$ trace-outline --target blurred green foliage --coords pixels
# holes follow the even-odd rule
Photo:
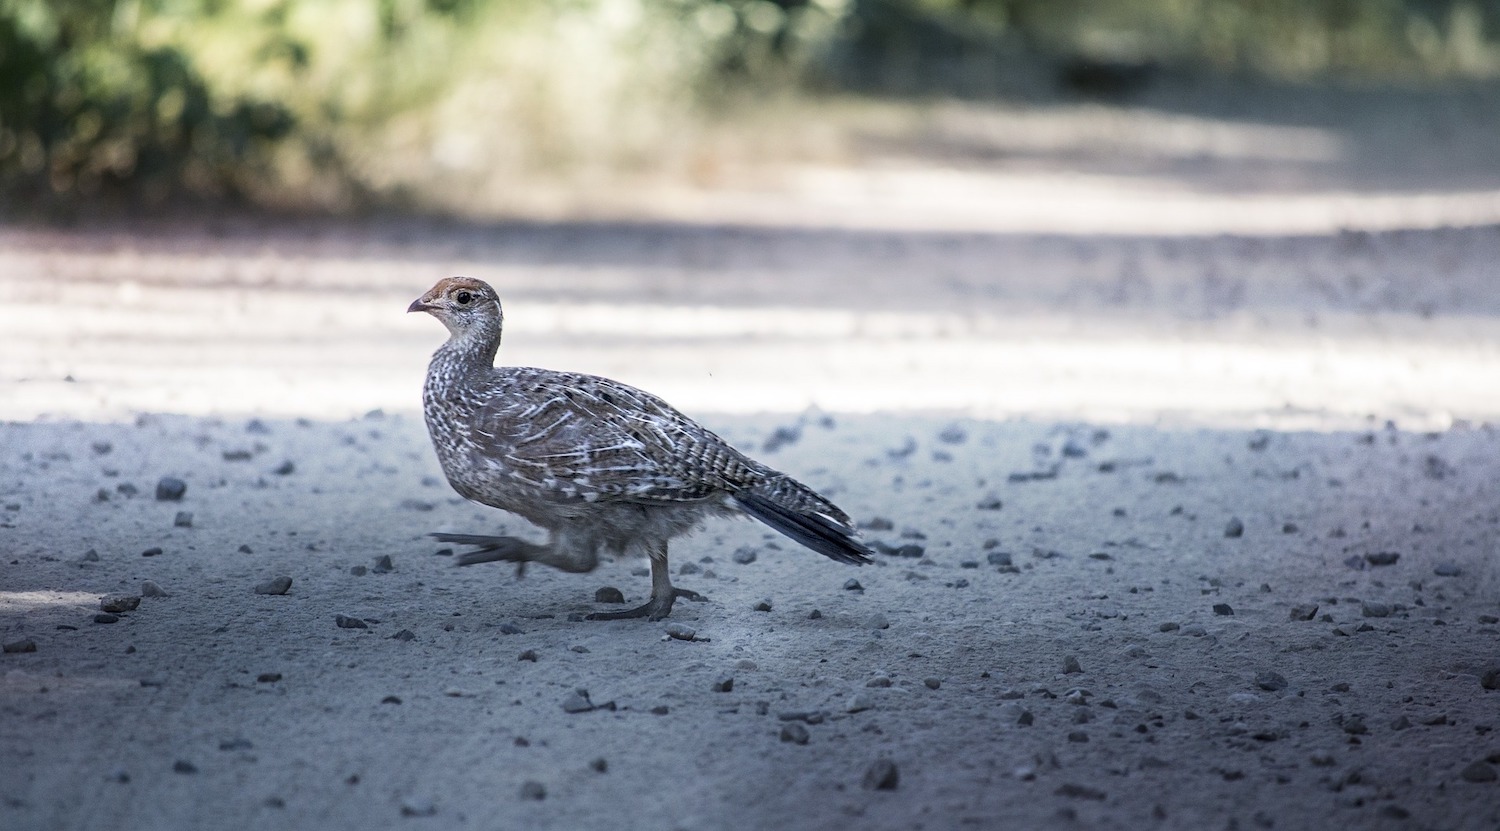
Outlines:
[[[1005,95],[1019,71],[1086,90],[1140,65],[1256,74],[1283,79],[1335,74],[1386,80],[1500,77],[1500,0],[492,0],[0,0],[0,191],[12,204],[117,193],[150,202],[181,195],[245,197],[263,203],[346,207],[365,199],[398,200],[422,183],[434,186],[479,169],[578,176],[651,164],[689,142],[714,114],[766,96],[847,90],[876,94]]]

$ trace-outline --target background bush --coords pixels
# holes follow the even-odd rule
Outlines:
[[[773,102],[851,92],[866,96],[1045,96],[1059,89],[1099,93],[1143,67],[1257,75],[1284,80],[1333,76],[1405,82],[1500,76],[1500,3],[1453,0],[558,0],[0,0],[0,191],[12,213],[45,201],[112,196],[155,203],[175,197],[245,198],[264,204],[345,208],[371,202],[429,201],[430,193],[486,175],[503,186],[542,177],[572,181],[695,164],[692,149],[727,118],[754,119]]]

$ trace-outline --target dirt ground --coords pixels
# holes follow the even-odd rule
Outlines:
[[[918,185],[869,170],[839,174],[888,196],[854,218],[793,192],[723,200],[694,220],[472,223],[396,219],[336,222],[225,218],[0,228],[0,643],[0,828],[146,828],[1373,828],[1488,829],[1500,826],[1500,431],[1500,240],[1493,178],[1419,170],[1408,180],[1368,176],[1368,153],[1341,178],[1309,177],[1301,159],[1259,158],[1254,199],[1242,204],[1220,175],[1142,172],[1133,187],[1170,193],[1182,231],[1070,160],[996,162],[996,183],[1037,176],[1038,190],[949,188],[945,205],[970,219],[944,231],[925,209],[954,171],[930,167],[911,206],[889,194]],[[507,303],[506,361],[604,373],[659,392],[750,453],[831,495],[883,551],[861,570],[829,562],[750,522],[717,522],[673,546],[674,581],[709,597],[674,609],[680,640],[661,623],[580,621],[606,585],[639,603],[649,590],[641,561],[611,561],[586,577],[489,565],[460,569],[429,531],[534,533],[514,518],[460,500],[442,480],[417,411],[423,366],[443,331],[405,304],[451,272],[490,279]],[[1048,177],[1066,194],[1092,194],[1095,223],[1025,210]],[[1245,124],[1210,113],[1212,147],[1256,148],[1222,138]],[[1101,115],[1087,106],[1051,115],[1093,125]],[[102,611],[111,595],[141,596],[135,609]],[[284,595],[255,591],[279,576],[292,578]]]

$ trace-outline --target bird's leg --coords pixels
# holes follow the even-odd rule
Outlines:
[[[461,566],[497,561],[516,562],[518,566],[517,576],[523,576],[526,562],[544,560],[547,546],[540,546],[515,537],[438,533],[432,533],[432,537],[440,541],[473,546],[477,546],[475,550],[465,552],[456,557],[455,564]]]
[[[649,552],[652,576],[652,598],[642,606],[618,612],[603,612],[587,615],[588,620],[613,620],[645,617],[652,621],[659,621],[669,616],[676,599],[681,597],[697,602],[706,602],[707,598],[696,592],[675,587],[671,584],[668,566],[666,545],[662,544]]]

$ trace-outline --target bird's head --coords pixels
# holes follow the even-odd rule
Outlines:
[[[487,329],[498,324],[502,316],[499,300],[493,289],[483,281],[466,277],[456,276],[442,279],[423,295],[409,305],[407,312],[425,312],[431,314],[446,326],[454,336]]]

